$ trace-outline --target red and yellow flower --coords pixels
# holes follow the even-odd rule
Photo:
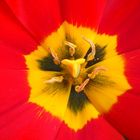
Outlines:
[[[65,139],[72,140],[122,140],[126,139],[135,140],[139,140],[140,136],[139,132],[140,128],[140,101],[139,94],[140,88],[139,83],[140,76],[139,67],[140,63],[139,36],[140,30],[139,26],[140,14],[140,4],[139,0],[135,0],[132,2],[117,0],[113,1],[101,0],[76,1],[72,0],[55,0],[51,1],[47,0],[28,1],[18,0],[4,0],[0,2],[0,31],[1,65],[0,70],[1,78],[0,97],[1,101],[0,114],[0,140],[7,140],[61,140]]]

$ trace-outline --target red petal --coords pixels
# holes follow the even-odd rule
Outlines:
[[[120,29],[119,28],[118,35],[118,47],[117,49],[119,53],[123,53],[129,51],[136,50],[134,49],[139,49],[140,47],[140,39],[139,41],[140,27],[139,25],[140,21],[140,4],[139,7],[132,13],[130,19],[129,17]]]
[[[61,121],[56,118],[51,116],[49,113],[45,113],[44,110],[35,105],[31,104],[24,104],[6,113],[0,117],[0,139],[3,140],[54,140],[58,131]]]
[[[0,44],[0,70],[5,69],[12,69],[21,70],[26,69],[25,61],[24,57],[21,53],[17,52],[9,47],[8,45],[8,47],[4,45],[1,43]]]
[[[126,136],[128,139],[133,140],[139,140],[140,138],[140,132],[139,134],[140,126],[140,110],[139,112],[140,106],[140,97],[138,96],[133,95],[133,91],[131,91],[127,93],[120,97],[118,103],[115,105],[114,106],[110,112],[106,117],[110,123]]]
[[[20,24],[11,13],[11,12],[7,6],[3,1],[0,1],[0,41],[7,46],[8,46],[15,49],[16,50],[25,54],[28,53],[36,48],[36,46],[37,46],[35,42],[22,26],[20,26]]]
[[[98,25],[103,11],[105,6],[106,0],[75,0],[61,0],[60,4],[61,12],[63,19],[63,20],[67,20],[68,22],[73,23],[79,25],[88,26],[92,28],[97,28]]]
[[[42,40],[45,37],[50,33],[58,28],[61,23],[61,19],[60,14],[58,0],[37,0],[33,1],[27,0],[6,0],[9,6],[10,6],[14,13],[17,17],[22,23],[31,33],[35,35],[38,40]]]
[[[0,140],[50,140],[54,140],[58,131],[61,121],[58,119],[52,116],[43,109],[41,109],[36,105],[29,105],[28,101],[28,97],[30,92],[27,81],[27,75],[26,71],[22,70],[12,70],[8,69],[10,70],[0,70],[0,77],[1,81],[0,92],[0,100],[1,98],[0,107]]]
[[[107,118],[113,125],[114,126],[127,137],[131,140],[139,140],[140,138],[140,132],[139,134],[140,126],[140,91],[140,60],[140,50],[136,50],[131,52],[130,52],[123,55],[125,57],[126,61],[126,69],[125,73],[127,77],[128,81],[132,87],[132,90],[129,91],[120,97],[119,98],[118,102],[112,109],[109,114],[106,115]]]
[[[138,50],[132,51],[128,53],[126,53],[123,55],[126,60],[125,65],[125,73],[129,82],[133,89],[133,92],[131,93],[138,95],[140,95],[140,49]]]
[[[56,140],[62,140],[66,138],[68,139],[66,140],[124,140],[122,136],[110,125],[109,124],[109,123],[102,118],[98,118],[98,119],[90,121],[91,122],[88,122],[86,126],[82,129],[76,132],[75,132],[69,128],[63,123],[60,128],[57,136]]]
[[[120,53],[132,50],[139,48],[140,44],[139,37],[140,29],[139,25],[140,19],[140,1],[138,0],[129,1],[127,0],[116,0],[112,1],[108,1],[108,2],[104,11],[99,27],[99,32],[101,33],[114,34],[112,35],[117,34],[118,36],[118,50]]]
[[[29,90],[30,90],[28,86],[27,79],[26,80],[27,75],[26,71],[22,70],[7,70],[3,69],[5,70],[0,70],[0,111],[1,113],[9,111],[16,107],[20,106],[20,104],[25,103],[23,102],[27,101],[29,94]]]

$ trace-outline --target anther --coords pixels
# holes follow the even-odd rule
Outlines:
[[[75,48],[78,47],[74,44],[68,41],[63,42],[66,44],[64,45],[68,45],[70,47],[69,50],[70,55],[73,56],[75,53]]]
[[[87,42],[89,43],[92,50],[91,49],[91,53],[89,53],[87,57],[87,61],[90,61],[94,59],[96,52],[96,48],[93,42],[89,39],[83,36],[82,38]]]
[[[89,83],[90,79],[91,78],[87,78],[81,85],[77,85],[75,88],[75,91],[79,93],[80,92],[84,90],[85,86]]]
[[[91,79],[94,79],[97,74],[99,74],[99,72],[108,70],[104,67],[102,66],[95,68],[93,72],[89,74],[88,73],[88,78],[84,80],[84,81],[81,85],[77,85],[75,88],[75,91],[79,93],[80,92],[84,90],[84,89]]]
[[[53,58],[53,60],[56,65],[60,64],[60,61],[57,55],[58,54],[51,50],[53,49],[49,48],[48,48],[48,50],[51,54]]]
[[[96,68],[93,70],[94,71],[89,74],[88,73],[88,77],[91,79],[94,79],[97,74],[99,74],[99,72],[104,71],[106,71],[108,69],[102,66],[100,66]]]
[[[61,83],[63,81],[64,77],[62,76],[58,76],[57,77],[53,77],[50,79],[43,82],[45,83]]]

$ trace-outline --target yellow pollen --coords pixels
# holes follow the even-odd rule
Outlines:
[[[85,61],[85,59],[83,58],[79,58],[81,59],[73,60],[65,59],[60,62],[67,67],[69,71],[72,76],[72,77],[77,78],[79,75],[81,67],[81,63],[82,65]]]

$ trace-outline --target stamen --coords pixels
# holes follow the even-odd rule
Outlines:
[[[64,77],[62,76],[56,76],[58,77],[53,77],[50,79],[43,82],[46,83],[56,83],[54,82],[61,83],[63,81]]]
[[[87,78],[82,84],[75,87],[75,91],[79,93],[80,92],[84,90],[85,86],[89,83],[90,79],[91,78]]]
[[[74,44],[68,41],[63,42],[66,44],[64,45],[68,45],[70,47],[69,50],[70,55],[73,56],[75,53],[75,48],[78,47]]]
[[[104,71],[106,71],[108,69],[102,66],[98,66],[100,67],[95,68],[92,73],[88,74],[88,76],[90,79],[94,79],[97,74],[99,74],[99,72]]]
[[[51,50],[53,49],[49,48],[48,48],[48,50],[51,54],[53,58],[53,60],[56,65],[60,64],[60,61],[57,55],[58,54]]]
[[[87,57],[87,61],[90,61],[94,59],[96,52],[96,48],[93,42],[89,39],[83,36],[82,38],[87,42],[90,44],[92,51],[91,49],[91,53],[89,53]]]
[[[75,88],[76,92],[78,92],[78,93],[84,90],[85,86],[89,83],[90,79],[94,79],[97,74],[99,74],[100,71],[106,71],[107,69],[105,67],[101,66],[96,68],[95,68],[93,72],[89,74],[88,75],[89,79],[88,77],[81,85],[77,85]]]

